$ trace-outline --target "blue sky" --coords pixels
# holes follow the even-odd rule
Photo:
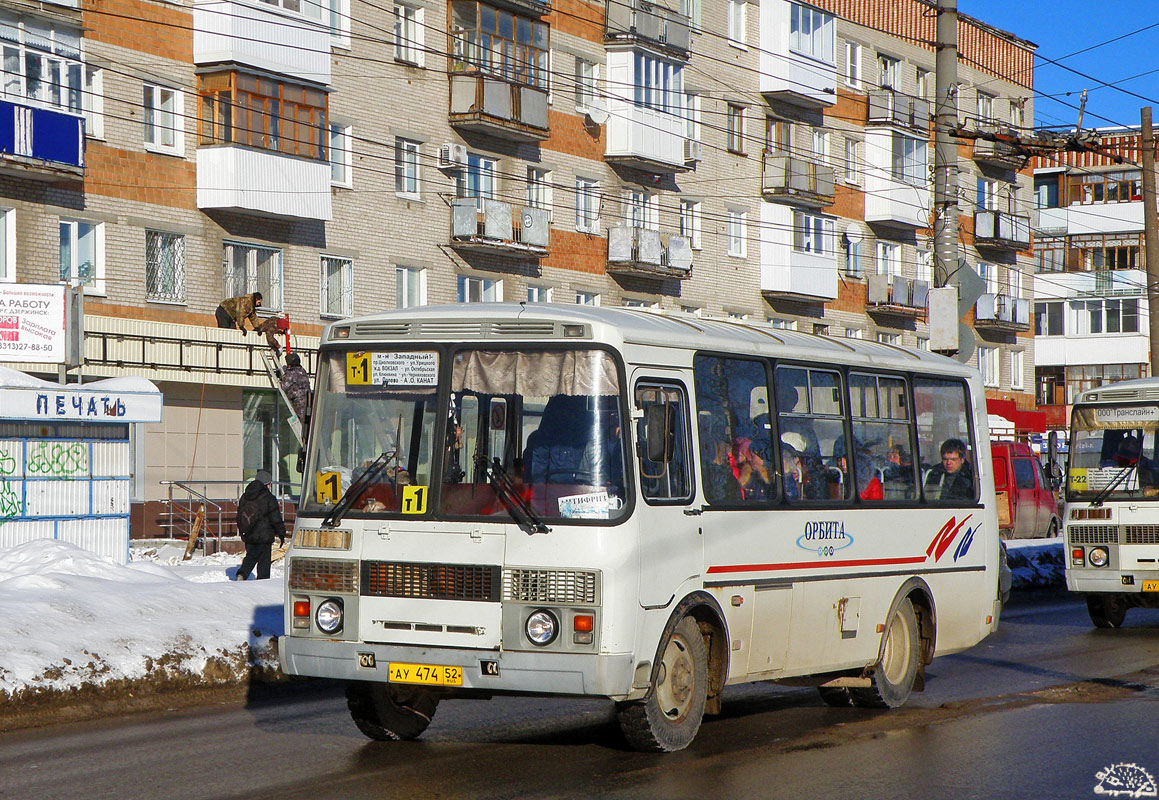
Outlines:
[[[958,0],[958,10],[1038,45],[1035,69],[1035,115],[1038,126],[1072,127],[1076,124],[1081,90],[1089,90],[1083,128],[1139,124],[1141,107],[1151,105],[1154,117],[1159,120],[1159,4],[1137,0],[1106,0],[1094,3],[1075,0]],[[1102,83],[1116,84],[1140,96],[1128,95]],[[1103,44],[1126,34],[1134,34],[1108,44]],[[1043,58],[1059,61],[1062,67],[1049,63]],[[1071,54],[1091,47],[1095,48],[1077,55]]]

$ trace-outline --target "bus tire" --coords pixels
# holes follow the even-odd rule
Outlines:
[[[1086,599],[1088,611],[1091,621],[1096,627],[1109,629],[1122,627],[1127,609],[1127,601],[1119,594],[1097,594],[1095,595],[1087,595]]]
[[[871,687],[850,689],[854,705],[861,707],[878,708],[895,708],[904,704],[912,691],[920,664],[920,645],[918,624],[912,602],[905,597],[899,604],[887,625],[880,658],[870,672]]]
[[[683,749],[689,745],[699,729],[706,705],[708,684],[707,655],[703,636],[696,621],[687,615],[675,626],[664,645],[655,674],[655,681],[649,697],[642,701],[623,704],[617,711],[617,719],[628,744],[635,749],[650,752],[671,752]]]
[[[428,690],[375,682],[352,681],[346,684],[347,703],[352,719],[360,731],[369,738],[378,741],[394,741],[415,739],[424,732],[430,723],[439,702],[438,697]]]
[[[834,687],[820,686],[817,687],[820,697],[825,704],[834,707],[850,707],[854,705],[851,690],[846,687]]]

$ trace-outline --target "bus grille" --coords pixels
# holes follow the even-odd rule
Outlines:
[[[1118,527],[1111,525],[1070,525],[1067,529],[1067,535],[1071,544],[1091,545],[1104,544],[1118,544]]]
[[[316,559],[312,558],[292,558],[288,586],[291,591],[309,591],[354,594],[358,592],[357,573],[357,562],[348,560]]]
[[[363,561],[361,571],[361,596],[482,601],[499,602],[499,567],[470,565]]]
[[[1124,542],[1127,544],[1159,544],[1159,525],[1127,525],[1125,528],[1125,535]]]
[[[595,572],[563,570],[509,569],[504,571],[503,582],[503,595],[505,600],[539,603],[593,604],[597,602],[597,577]]]

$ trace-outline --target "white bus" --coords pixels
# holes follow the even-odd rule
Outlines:
[[[769,326],[639,310],[532,304],[469,304],[402,310],[333,323],[323,334],[302,501],[287,559],[286,620],[279,653],[285,673],[347,680],[348,706],[357,726],[371,739],[407,739],[423,733],[441,699],[509,693],[598,696],[613,699],[627,740],[640,750],[673,751],[690,744],[705,713],[719,713],[725,685],[773,679],[817,686],[828,704],[894,707],[924,685],[924,667],[934,656],[969,649],[997,627],[999,547],[983,393],[978,372],[943,357],[880,343],[806,335]]]
[[[1159,409],[1159,379],[1149,378],[1111,384],[1081,392],[1073,405],[1070,435],[1064,515],[1067,551],[1065,565],[1067,589],[1085,595],[1091,621],[1099,628],[1119,628],[1129,607],[1159,608]]]

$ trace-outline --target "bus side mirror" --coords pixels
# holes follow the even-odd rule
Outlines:
[[[675,424],[675,408],[668,404],[654,404],[647,407],[645,414],[645,429],[646,451],[648,460],[657,463],[665,463],[670,460],[673,451]]]
[[[1048,471],[1050,478],[1052,491],[1056,491],[1061,487],[1062,481],[1062,469],[1059,463],[1058,440],[1058,431],[1050,431],[1048,435]]]

